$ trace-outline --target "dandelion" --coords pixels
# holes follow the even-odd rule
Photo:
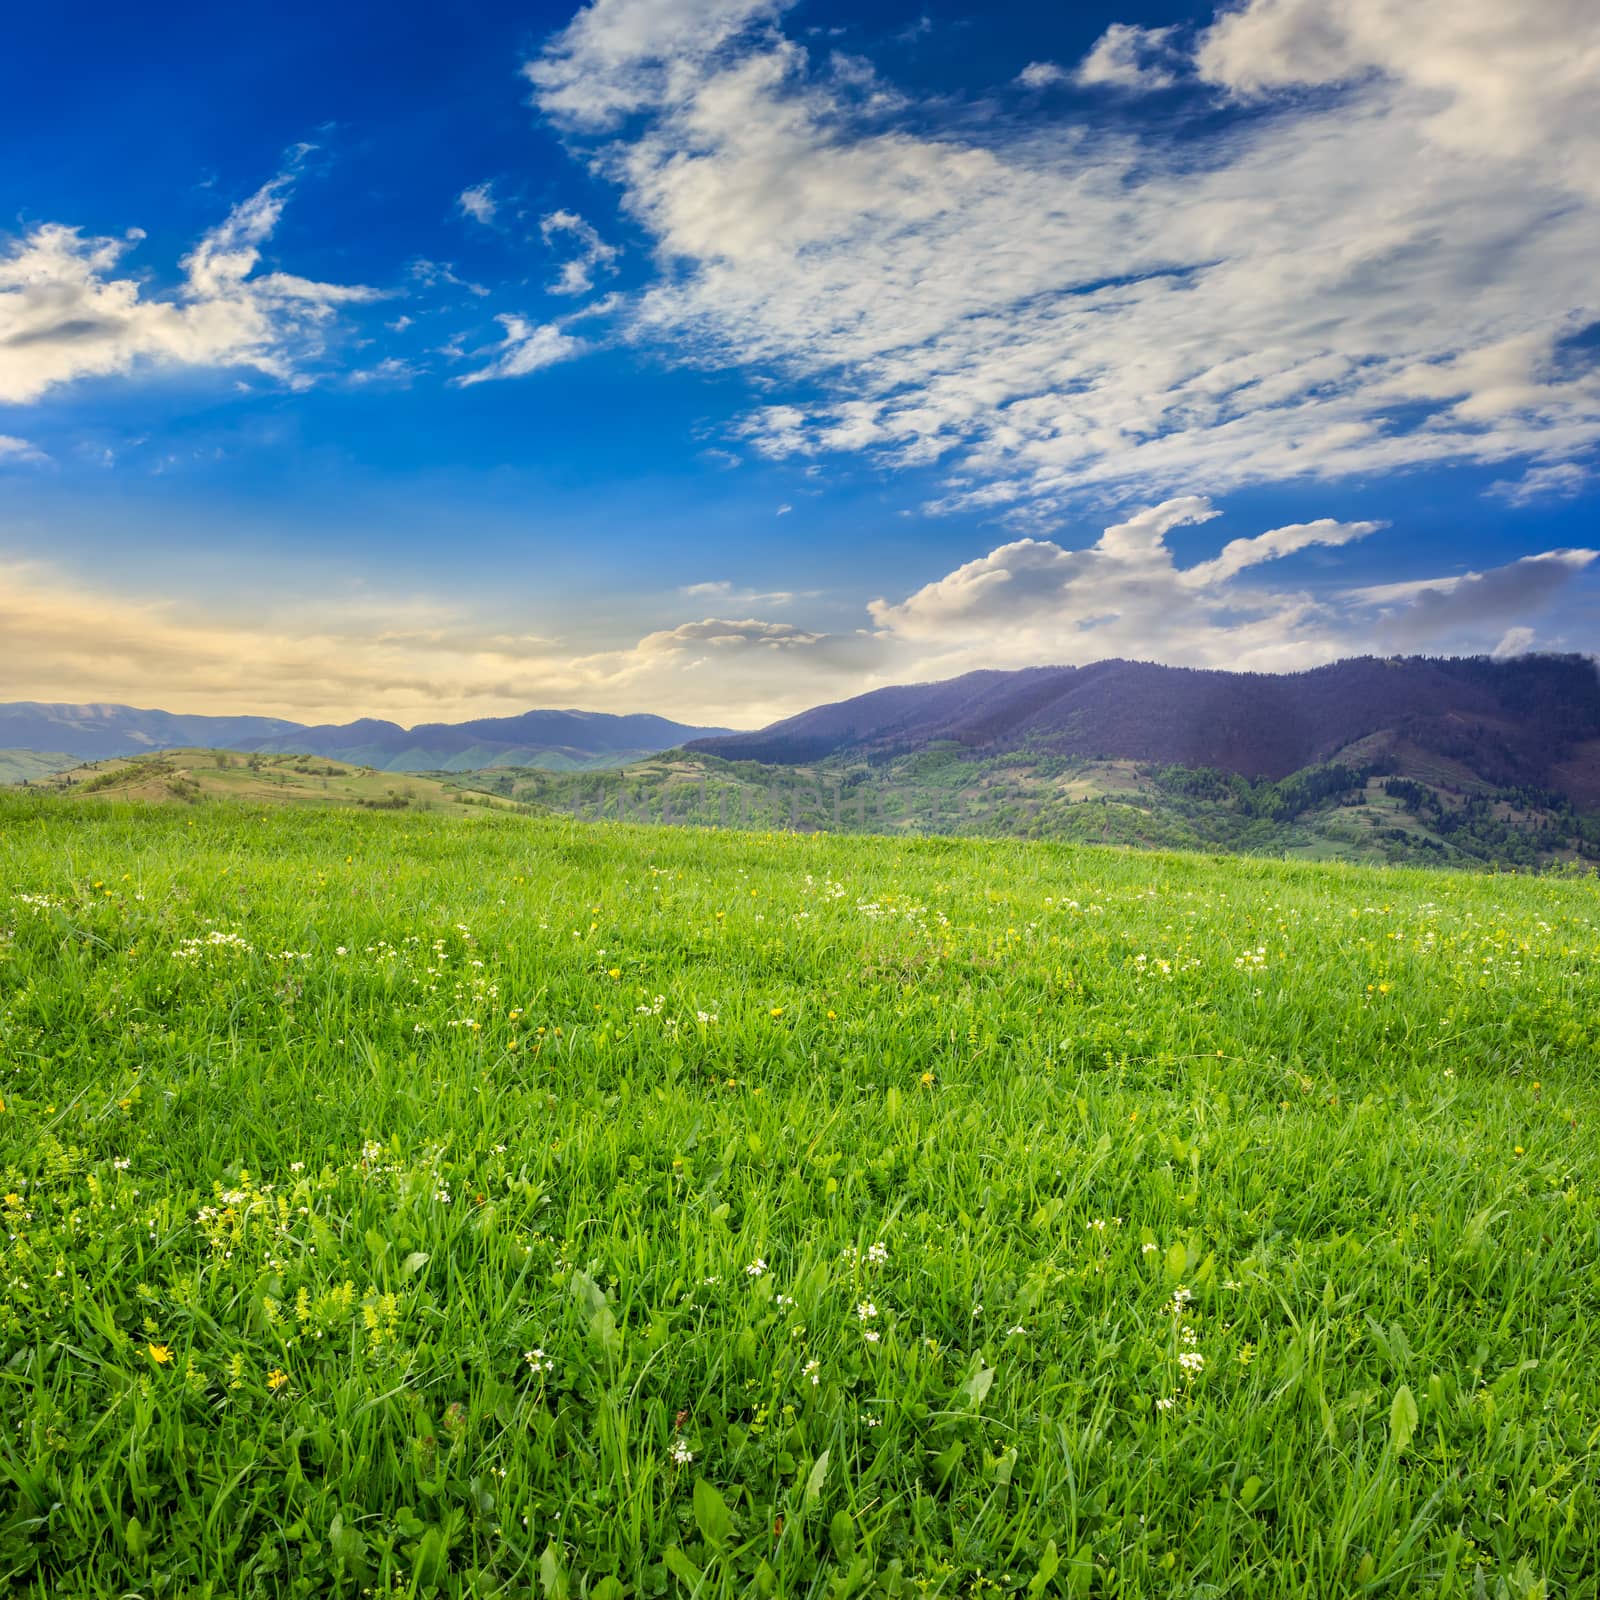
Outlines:
[[[151,1358],[158,1366],[170,1364],[173,1358],[170,1348],[167,1344],[147,1343],[147,1349]]]
[[[288,1375],[280,1369],[274,1368],[267,1373],[266,1381],[269,1389],[275,1392],[289,1383]]]
[[[932,1070],[926,1070],[919,1076],[919,1082],[923,1088],[931,1088],[935,1081],[935,1075]]]

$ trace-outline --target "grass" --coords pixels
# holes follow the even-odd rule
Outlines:
[[[1600,926],[1594,883],[1131,853],[1018,842],[736,835],[525,818],[0,799],[0,1189],[7,1237],[0,1314],[0,1587],[16,1595],[818,1596],[1593,1596],[1600,1585],[1600,1274],[1596,1126]]]

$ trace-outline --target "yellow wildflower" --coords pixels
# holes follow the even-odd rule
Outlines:
[[[277,1391],[289,1382],[288,1375],[279,1369],[273,1368],[267,1375],[266,1381],[270,1390]]]
[[[149,1343],[146,1348],[152,1360],[158,1365],[170,1364],[173,1358],[169,1347],[165,1344]]]

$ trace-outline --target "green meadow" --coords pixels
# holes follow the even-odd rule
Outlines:
[[[0,798],[0,1591],[21,1596],[813,1597],[1585,1597],[1600,1593],[1600,1083],[1600,900],[1594,880],[1457,874],[994,841],[741,834],[521,817]]]

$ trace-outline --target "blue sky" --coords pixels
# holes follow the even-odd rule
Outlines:
[[[0,468],[0,698],[103,700],[337,720],[368,713],[410,721],[567,704],[747,725],[873,686],[985,667],[1122,656],[1283,671],[1356,652],[1593,649],[1600,632],[1595,473],[1600,417],[1599,15],[1583,0],[1249,0],[1233,6],[789,5],[777,0],[597,0],[590,6],[287,4],[271,13],[37,7],[10,21],[0,80]]]

